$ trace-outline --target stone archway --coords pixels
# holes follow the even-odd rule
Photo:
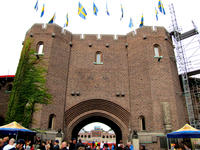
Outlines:
[[[79,103],[76,105],[72,107],[65,112],[65,138],[68,140],[72,138],[72,137],[76,138],[80,129],[86,125],[95,121],[101,122],[106,124],[111,127],[114,131],[116,135],[117,140],[115,141],[118,142],[122,139],[125,143],[127,141],[128,137],[128,129],[130,118],[130,113],[122,107],[110,101],[96,99],[98,100],[90,100]]]

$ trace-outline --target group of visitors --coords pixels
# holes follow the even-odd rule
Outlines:
[[[9,139],[9,137],[5,137],[2,139],[0,139],[0,150],[134,150],[133,146],[131,143],[127,143],[127,145],[124,145],[121,140],[120,142],[117,146],[114,144],[110,145],[110,147],[107,143],[101,142],[100,144],[96,143],[88,144],[90,143],[82,143],[82,141],[80,139],[77,143],[76,139],[73,139],[68,142],[66,141],[59,142],[59,140],[50,140],[42,141],[38,136],[35,141],[35,142],[30,141],[32,140],[28,140],[20,139],[16,140],[13,138]]]
[[[5,137],[2,139],[0,139],[0,150],[26,150],[24,149],[25,141],[22,139],[20,139],[16,141],[15,140],[14,138],[9,139],[9,137]]]
[[[191,148],[191,145],[189,143],[185,142],[179,142],[181,143],[174,144],[173,143],[171,147],[173,147],[170,149],[175,150],[191,150],[190,146]]]

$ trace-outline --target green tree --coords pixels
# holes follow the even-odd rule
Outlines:
[[[34,55],[36,52],[35,50],[31,48],[31,44],[30,40],[27,40],[23,48],[15,77],[13,85],[13,88],[10,97],[8,107],[7,117],[6,118],[7,122],[16,121],[21,122],[23,126],[28,127],[29,127],[30,124],[32,120],[32,115],[34,111],[35,111],[34,106],[36,103],[41,104],[47,104],[50,102],[51,96],[48,92],[47,88],[45,86],[46,81],[45,74],[46,76],[46,71],[41,59],[36,59],[38,58]]]

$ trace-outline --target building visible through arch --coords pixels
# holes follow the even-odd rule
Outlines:
[[[114,142],[119,143],[120,141],[121,139],[122,141],[122,132],[119,126],[110,120],[106,118],[99,116],[93,116],[88,118],[87,118],[77,124],[72,131],[72,138],[76,138],[77,139],[79,131],[86,125],[90,123],[96,122],[100,122],[105,124],[109,126],[114,132],[116,136],[116,141]],[[105,139],[107,138],[105,137],[104,137]],[[105,140],[104,140],[105,142],[107,141]]]
[[[152,27],[143,27],[138,29],[136,33],[131,32],[126,35],[118,35],[117,37],[112,35],[101,35],[99,39],[97,35],[77,35],[69,32],[54,24],[48,24],[45,29],[41,24],[34,24],[27,33],[25,40],[30,38],[33,39],[32,47],[37,50],[39,42],[43,44],[43,52],[37,59],[44,61],[47,71],[47,79],[46,86],[52,95],[52,103],[47,105],[36,105],[38,110],[33,115],[33,121],[31,128],[38,128],[56,133],[59,128],[64,134],[64,138],[68,140],[73,137],[77,137],[78,133],[83,126],[95,120],[110,125],[116,133],[117,142],[121,139],[125,143],[132,138],[133,131],[137,131],[140,144],[147,144],[148,148],[160,149],[160,138],[165,136],[167,132],[177,129],[186,123],[187,115],[184,103],[183,96],[177,95],[181,90],[175,62],[171,59],[174,55],[171,38],[166,30],[162,27],[157,27],[157,30],[152,30]],[[53,121],[55,121],[53,128],[49,128],[49,117],[52,113],[56,116]],[[155,48],[155,43],[160,47]]]

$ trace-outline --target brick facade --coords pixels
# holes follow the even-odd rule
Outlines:
[[[96,116],[100,116],[111,121],[121,129],[122,139],[124,142],[128,140],[132,131],[136,130],[142,142],[157,143],[152,147],[159,147],[158,136],[164,136],[166,132],[177,129],[186,123],[186,112],[184,104],[184,98],[177,94],[181,90],[176,65],[173,59],[174,55],[172,42],[170,37],[166,30],[162,27],[156,27],[153,31],[152,27],[143,27],[137,30],[137,34],[132,32],[126,35],[122,35],[115,37],[111,35],[101,35],[98,39],[97,35],[75,35],[54,24],[50,24],[45,27],[40,24],[34,24],[26,35],[26,39],[30,37],[33,41],[33,47],[37,49],[37,43],[42,41],[44,44],[44,55],[39,58],[43,59],[47,68],[47,86],[53,97],[52,103],[48,105],[36,105],[39,109],[33,116],[33,121],[32,128],[48,129],[49,115],[55,114],[53,130],[57,130],[61,128],[67,139],[71,138],[75,127],[83,121],[88,118]],[[161,58],[155,58],[154,49],[155,44],[159,45]],[[102,64],[96,64],[96,57],[97,52],[101,52]],[[142,128],[142,117],[145,121],[145,129]]]
[[[10,77],[11,76],[0,76],[0,126],[4,124],[5,122],[6,114],[8,106],[8,100],[12,89],[12,85],[14,78],[14,76]]]

